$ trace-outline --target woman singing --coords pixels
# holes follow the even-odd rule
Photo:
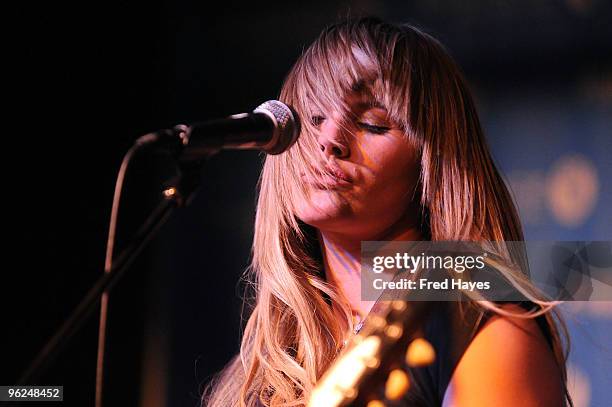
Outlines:
[[[414,27],[394,25],[370,18],[330,26],[302,55],[287,76],[279,99],[293,107],[302,119],[300,140],[284,154],[267,156],[260,181],[252,259],[248,280],[254,287],[253,307],[244,331],[240,352],[209,387],[202,401],[205,406],[305,406],[314,387],[376,303],[362,300],[360,293],[360,245],[362,241],[523,241],[521,226],[510,195],[491,158],[468,87],[457,66],[438,41]],[[441,303],[422,328],[438,355],[431,366],[410,371],[412,386],[402,401],[389,405],[424,406],[559,406],[571,404],[566,388],[565,356],[552,305],[538,301],[520,305],[473,300],[465,313],[456,303]]]

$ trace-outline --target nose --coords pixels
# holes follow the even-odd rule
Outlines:
[[[344,130],[337,120],[331,119],[327,119],[321,124],[319,137],[318,141],[321,149],[326,158],[333,156],[334,157],[340,159],[348,158],[350,155],[350,150],[347,137],[343,134]]]

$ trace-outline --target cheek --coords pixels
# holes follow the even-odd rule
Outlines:
[[[384,144],[373,150],[375,156],[379,158],[372,172],[374,180],[376,186],[389,190],[397,190],[397,194],[413,189],[419,177],[420,166],[416,156],[416,151],[403,140],[396,139]]]
[[[371,170],[370,189],[368,196],[368,203],[378,208],[385,207],[391,212],[402,211],[413,198],[415,189],[420,175],[420,166],[416,157],[415,151],[403,141],[396,141],[382,145],[377,149],[372,149],[373,154],[379,158],[378,163]]]

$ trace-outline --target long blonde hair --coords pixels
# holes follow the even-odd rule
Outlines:
[[[321,111],[351,112],[341,96],[356,90],[367,92],[374,101],[385,106],[392,121],[399,125],[420,153],[421,167],[419,197],[422,214],[422,234],[432,240],[521,241],[523,237],[518,215],[508,190],[494,164],[485,141],[472,97],[457,65],[437,40],[414,27],[392,25],[373,18],[366,18],[334,25],[326,29],[298,60],[288,75],[281,91],[280,99],[294,108],[302,119],[302,132],[299,140],[289,151],[277,156],[267,156],[260,180],[251,266],[244,276],[254,288],[254,304],[243,333],[240,352],[208,387],[203,397],[204,404],[212,406],[253,406],[258,400],[265,406],[304,405],[317,381],[334,359],[352,330],[351,310],[333,286],[325,281],[321,263],[317,258],[318,242],[296,215],[296,203],[309,197],[300,180],[302,174],[320,175],[316,128],[309,119]],[[544,313],[550,329],[554,353],[565,382],[565,357],[554,317],[545,303],[539,314]],[[493,303],[483,302],[482,306],[505,313]],[[340,308],[342,317],[331,311],[330,301]]]

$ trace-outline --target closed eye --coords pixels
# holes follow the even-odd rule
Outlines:
[[[317,127],[321,125],[325,119],[325,117],[318,115],[316,115],[311,117],[311,122],[313,126]]]
[[[364,122],[357,122],[358,126],[364,130],[371,133],[376,134],[383,134],[387,133],[390,129],[390,127],[380,126],[375,125]]]

